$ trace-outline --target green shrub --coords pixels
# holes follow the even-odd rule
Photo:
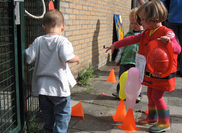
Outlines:
[[[87,81],[93,76],[94,70],[91,68],[93,68],[92,64],[89,64],[89,68],[85,69],[87,70],[82,69],[78,74],[78,84],[84,87],[92,85],[91,84],[91,83]]]

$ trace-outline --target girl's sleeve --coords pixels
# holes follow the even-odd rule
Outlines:
[[[173,31],[168,31],[167,36],[169,37],[172,44],[173,49],[175,54],[180,54],[181,50],[181,46],[180,45],[177,41],[175,35]]]
[[[141,37],[142,33],[141,34],[130,36],[127,37],[123,39],[116,42],[114,42],[115,47],[116,49],[130,45],[135,44],[140,42]]]
[[[180,45],[175,38],[171,38],[170,41],[171,39],[172,46],[175,54],[180,54],[181,52],[181,46]]]

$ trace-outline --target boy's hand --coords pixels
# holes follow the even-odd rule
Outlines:
[[[168,36],[162,36],[159,38],[157,38],[157,40],[161,40],[163,43],[167,43],[171,40],[170,39]]]
[[[76,65],[78,65],[80,62],[80,60],[78,56],[76,54],[76,59],[77,57],[76,61]]]
[[[120,66],[120,63],[119,62],[115,62],[116,67],[117,66]]]
[[[29,44],[29,46],[27,47],[29,47],[33,44]]]
[[[104,48],[106,49],[106,54],[107,52],[108,51],[111,49],[112,54],[115,48],[114,44],[113,44],[109,47]]]
[[[79,59],[76,64],[77,66],[80,62],[80,61]]]

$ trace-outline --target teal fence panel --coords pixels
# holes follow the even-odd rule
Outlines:
[[[15,133],[19,132],[21,133],[27,131],[27,122],[34,119],[39,111],[39,104],[38,97],[31,96],[31,85],[32,75],[34,68],[34,64],[28,65],[25,61],[25,48],[27,48],[29,44],[31,44],[36,37],[45,34],[44,30],[42,28],[42,19],[36,19],[29,16],[25,13],[25,10],[34,15],[39,16],[43,13],[43,5],[42,0],[18,0],[18,2],[14,0],[0,0],[0,63],[0,133]],[[59,0],[53,0],[56,8],[58,8],[59,4]],[[46,10],[48,10],[48,4],[50,0],[44,0],[45,4]],[[16,15],[17,12],[20,15]],[[16,6],[18,8],[16,11]]]
[[[0,0],[0,133],[8,133],[12,132],[14,133],[19,131],[21,127],[20,122],[19,98],[19,93],[18,74],[18,68],[17,49],[16,30],[16,26],[14,22],[14,6],[15,8],[13,1],[9,0]]]

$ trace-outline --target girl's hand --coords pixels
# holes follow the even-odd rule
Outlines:
[[[104,48],[106,49],[106,54],[107,52],[108,51],[111,49],[112,54],[115,48],[114,44],[113,44],[109,47]]]
[[[163,43],[167,43],[171,40],[170,39],[168,36],[162,36],[159,38],[157,38],[157,40],[161,40]]]

